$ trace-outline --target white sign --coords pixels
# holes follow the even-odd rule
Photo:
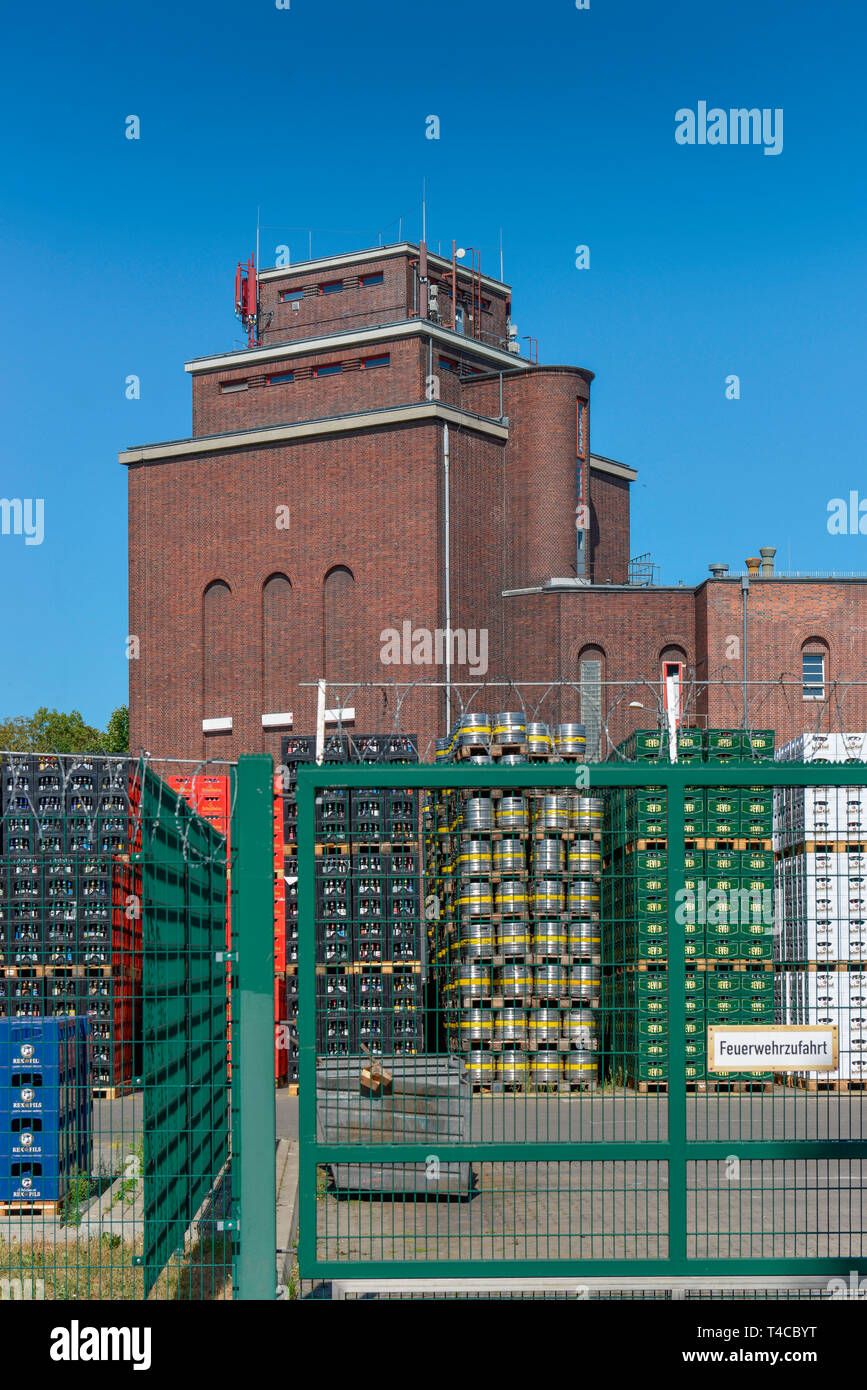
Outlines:
[[[828,1071],[838,1067],[838,1031],[836,1025],[714,1025],[708,1027],[708,1071]]]

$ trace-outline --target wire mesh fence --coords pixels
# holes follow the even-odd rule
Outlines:
[[[700,729],[673,764],[659,734],[634,735],[605,766],[529,755],[492,742],[458,762],[427,769],[297,769],[302,1154],[299,1264],[303,1296],[362,1275],[389,1297],[404,1297],[387,1281],[519,1276],[597,1280],[685,1281],[675,1297],[733,1297],[738,1275],[757,1297],[828,1297],[864,1256],[862,1047],[867,1038],[861,986],[867,978],[866,809],[863,751],[832,767],[811,766],[800,749],[773,763],[773,736]],[[773,1276],[799,1278],[782,1294]]]
[[[232,792],[231,768],[201,773],[195,785],[186,773],[163,770],[178,786],[176,791],[143,760],[15,752],[0,759],[0,1287],[4,1297],[40,1299],[213,1299],[233,1296],[231,1163],[228,845]]]

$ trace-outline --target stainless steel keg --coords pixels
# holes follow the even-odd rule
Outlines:
[[[527,913],[527,897],[526,886],[523,882],[512,880],[505,880],[495,887],[495,910],[504,915],[515,917],[525,918]]]
[[[462,823],[462,829],[466,831],[488,831],[492,829],[494,824],[493,804],[490,797],[469,797],[466,802],[463,810]]]
[[[477,881],[463,880],[460,885],[458,903],[461,918],[490,918],[493,908],[492,890],[490,881],[482,879]]]
[[[490,1011],[494,1019],[494,1025],[493,1034],[494,1040],[503,1043],[513,1043],[524,1044],[527,1036],[527,1017],[524,1009],[508,1008],[503,1008]]]
[[[500,798],[496,804],[496,827],[504,832],[525,831],[528,827],[527,805],[523,796],[510,796]]]
[[[602,799],[577,795],[571,798],[571,828],[582,832],[600,832],[602,827]]]
[[[564,1079],[574,1085],[580,1085],[590,1089],[596,1087],[598,1083],[599,1065],[598,1055],[592,1051],[576,1050],[564,1054],[562,1061]]]
[[[530,1060],[530,1076],[533,1083],[537,1085],[556,1085],[561,1079],[562,1075],[560,1055],[556,1052],[541,1052],[532,1056]]]
[[[567,722],[554,726],[553,735],[554,750],[560,755],[583,756],[586,750],[586,730],[584,724]]]
[[[549,726],[543,722],[529,722],[526,727],[527,733],[528,752],[533,755],[542,755],[549,754],[552,750],[552,741]]]
[[[561,1016],[558,1009],[541,1007],[532,1009],[528,1017],[528,1035],[532,1043],[550,1045],[555,1045],[560,1041],[561,1021]]]
[[[569,922],[567,928],[567,949],[569,954],[585,959],[589,959],[600,956],[601,950],[601,937],[598,925],[579,920],[574,922]]]
[[[491,875],[492,862],[491,845],[489,841],[465,839],[461,841],[458,857],[458,868],[461,878],[466,878]]]
[[[505,838],[493,843],[493,868],[504,874],[523,871],[525,866],[524,851],[524,842],[518,838]]]
[[[533,932],[533,950],[536,955],[560,956],[569,950],[567,925],[557,920],[540,919],[534,923]]]
[[[597,964],[578,964],[569,967],[568,976],[568,993],[571,999],[589,1000],[599,995],[601,987],[601,967]]]
[[[464,1053],[464,1062],[466,1075],[472,1084],[489,1085],[497,1078],[497,1054],[477,1050]]]
[[[570,841],[568,849],[568,869],[571,874],[586,875],[601,872],[601,847],[599,842],[585,839]]]
[[[599,1029],[598,1015],[594,1011],[587,1009],[573,1008],[564,1014],[562,1030],[564,1039],[574,1048],[589,1050],[598,1047]]]
[[[492,989],[491,970],[488,965],[463,964],[458,967],[455,983],[456,992],[459,996],[477,999],[490,998]]]
[[[457,735],[459,745],[464,746],[479,744],[488,745],[491,739],[491,721],[489,713],[475,712],[467,712],[461,719]]]
[[[591,880],[574,880],[569,883],[568,889],[567,908],[570,915],[575,918],[588,918],[600,912],[600,893],[599,884]]]
[[[570,825],[570,796],[563,794],[544,794],[535,799],[534,812],[534,829],[539,830],[562,831],[568,830]]]
[[[564,888],[562,883],[556,880],[547,879],[538,881],[532,886],[531,899],[534,915],[538,918],[555,916],[563,911],[564,903]]]
[[[534,996],[538,998],[558,999],[567,995],[568,968],[560,964],[538,964],[533,967],[533,988]]]
[[[562,841],[557,838],[538,840],[534,842],[533,868],[537,876],[541,877],[550,875],[555,876],[563,872],[565,859],[565,847]]]
[[[519,1051],[504,1051],[497,1054],[498,1060],[498,1076],[504,1085],[518,1085],[527,1083],[529,1075],[529,1065],[527,1056]]]
[[[483,959],[492,957],[495,953],[496,946],[493,925],[489,922],[463,922],[461,929],[459,948],[463,959]]]
[[[461,1050],[465,1050],[468,1044],[490,1042],[494,1034],[493,1022],[494,1018],[494,1011],[490,1009],[471,1009],[463,1012],[458,1018],[457,1027]]]
[[[526,724],[523,712],[503,712],[495,715],[493,727],[493,742],[501,744],[510,744],[524,742],[526,737]]]
[[[496,933],[497,952],[505,958],[523,957],[529,954],[532,948],[531,943],[530,928],[525,920],[507,920],[497,924]]]
[[[508,964],[495,969],[494,980],[496,993],[505,998],[528,998],[532,997],[534,979],[531,967],[519,964]]]

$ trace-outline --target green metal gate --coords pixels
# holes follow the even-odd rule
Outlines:
[[[358,768],[337,765],[298,769],[301,1145],[299,1267],[302,1278],[315,1280],[566,1276],[586,1279],[737,1282],[799,1277],[822,1288],[830,1276],[845,1276],[864,1254],[864,1230],[858,1197],[867,1149],[859,1088],[835,1092],[774,1086],[691,1087],[683,1039],[687,1022],[687,934],[677,927],[685,886],[684,788],[725,785],[735,789],[865,785],[865,767],[785,763],[691,766],[661,763],[586,766]],[[427,1136],[414,1119],[411,1139],[400,1140],[390,1120],[372,1134],[369,1107],[359,1128],[357,1098],[329,1090],[320,1054],[328,1031],[320,928],[325,910],[316,893],[317,867],[330,849],[317,844],[313,804],[323,788],[499,789],[506,795],[532,788],[575,791],[576,781],[582,794],[617,799],[652,787],[667,811],[665,1085],[640,1080],[626,1088],[617,1070],[626,1053],[609,991],[604,1073],[596,1093],[565,1096],[541,1084],[530,1095],[481,1093],[469,1108],[459,1139]],[[442,1056],[444,973],[435,958],[427,964],[427,1057]],[[474,1191],[409,1192],[403,1165],[440,1174],[472,1165]],[[342,966],[346,988],[365,977],[363,964]],[[360,1069],[366,1060],[356,1047],[347,1065]],[[635,963],[634,973],[646,979],[651,968]],[[630,1027],[642,1029],[637,1010]]]
[[[229,1096],[227,1066],[227,950],[224,943],[227,899],[226,839],[142,763],[140,770],[140,848],[131,858],[140,869],[143,952],[142,1026],[143,1037],[144,1247],[145,1292],[153,1287],[174,1251],[183,1251],[185,1236],[197,1212],[224,1176],[229,1156]]]

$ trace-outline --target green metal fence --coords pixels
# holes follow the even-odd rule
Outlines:
[[[3,754],[0,880],[0,1299],[242,1299],[275,1297],[274,1020],[271,758],[242,758],[239,764],[188,765],[78,756]]]
[[[846,1276],[865,1252],[860,1192],[867,1153],[860,1080],[825,1082],[805,1067],[787,1077],[708,1070],[707,1029],[727,1022],[810,1023],[818,1014],[786,1012],[781,983],[845,973],[860,984],[862,960],[816,961],[794,948],[783,925],[763,918],[770,872],[777,873],[776,899],[783,902],[785,850],[770,856],[772,791],[816,787],[864,789],[867,767],[756,762],[718,766],[675,763],[472,767],[300,768],[298,775],[300,987],[300,1274],[309,1280],[535,1277],[712,1284],[800,1279],[828,1293],[828,1280]],[[424,864],[426,958],[401,964],[387,947],[377,959],[369,923],[373,896],[387,890],[388,872],[357,837],[342,846],[316,815],[324,789],[410,789],[429,799],[454,790],[440,825],[434,814],[417,832],[418,853]],[[509,795],[540,804],[543,793],[603,799],[605,811],[596,873],[585,848],[560,898],[554,883],[578,835],[553,828],[509,830]],[[397,1029],[381,1044],[368,1022],[371,991],[391,987],[388,1009],[397,1018],[412,973],[422,985],[423,1041],[415,1048],[396,1047]],[[743,908],[735,957],[725,955],[726,932],[702,917],[701,956],[695,954],[696,903],[704,914],[709,884],[729,884]],[[460,841],[467,796],[492,790],[505,808]],[[343,859],[352,883],[342,931],[332,902]],[[706,812],[708,789],[715,789],[713,837],[696,820],[696,796]],[[719,846],[735,846],[743,873],[733,885]],[[473,873],[460,854],[496,865],[498,844],[504,866]],[[695,844],[721,858],[695,871]],[[721,783],[746,821],[728,821]],[[867,823],[863,839],[845,837],[851,854],[867,854]],[[851,1058],[861,1045],[852,1004]],[[519,950],[523,922],[532,922],[532,936]],[[816,840],[802,830],[800,843],[812,855]],[[661,984],[662,1011],[647,1008]],[[769,979],[776,992],[772,1013],[766,1003]]]

